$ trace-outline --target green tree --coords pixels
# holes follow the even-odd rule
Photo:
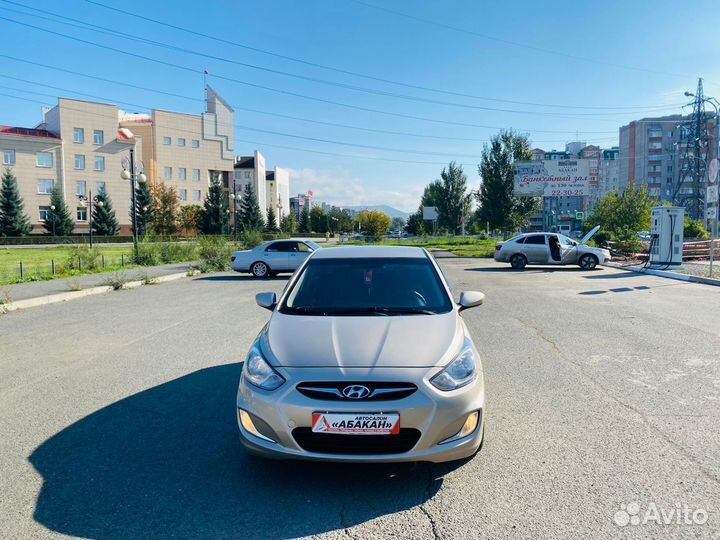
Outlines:
[[[93,222],[92,226],[95,234],[103,236],[113,236],[118,234],[118,222],[113,208],[112,201],[104,186],[101,186],[98,190],[96,197],[96,201],[93,207]]]
[[[270,205],[267,209],[266,222],[265,230],[268,232],[276,232],[279,230],[275,213],[273,208]]]
[[[330,226],[331,230],[347,233],[352,232],[353,226],[353,218],[349,211],[338,207],[333,206],[328,213],[330,221]]]
[[[514,193],[514,161],[530,160],[532,156],[528,137],[504,130],[490,140],[490,144],[483,147],[481,163],[478,168],[481,179],[480,190],[476,193],[478,208],[477,217],[481,224],[489,224],[489,228],[508,230],[526,226],[531,216],[538,210],[541,199],[534,197],[517,197]]]
[[[24,205],[19,192],[17,181],[10,168],[7,167],[2,177],[2,184],[0,188],[0,236],[21,236],[29,234],[32,230],[32,226],[27,216],[24,212]]]
[[[189,205],[186,205],[179,208],[178,222],[184,235],[196,234],[200,228],[202,217],[202,208],[200,205],[193,204]]]
[[[304,233],[308,233],[312,232],[310,217],[309,213],[306,208],[303,208],[300,215],[299,226],[299,232]]]
[[[396,218],[392,218],[392,222],[391,229],[397,231],[401,231],[405,228],[406,224],[406,220],[404,218],[400,217],[394,217]]]
[[[218,175],[214,174],[211,180],[209,189],[204,201],[201,223],[201,231],[205,234],[225,234],[228,230],[229,218],[228,197]]]
[[[453,233],[459,233],[470,217],[472,198],[467,187],[467,179],[462,167],[454,162],[450,162],[449,166],[441,172],[441,179],[437,180],[431,189],[434,206],[438,207],[439,220],[439,227]]]
[[[409,235],[418,236],[424,235],[426,232],[425,228],[425,224],[422,217],[422,208],[419,208],[418,211],[410,216],[405,227],[405,230]]]
[[[56,183],[53,188],[50,203],[50,211],[48,219],[45,220],[43,224],[47,234],[59,236],[68,236],[73,234],[74,227],[74,223],[64,198],[60,185]]]
[[[162,235],[173,235],[178,231],[179,209],[179,198],[177,192],[173,186],[167,186],[163,183],[159,182],[152,188],[153,204],[153,212],[152,231],[157,234]]]
[[[292,209],[288,214],[283,215],[281,220],[280,227],[281,231],[286,233],[293,234],[297,232],[298,226],[295,213]]]
[[[373,240],[378,240],[384,236],[390,229],[392,222],[390,216],[380,211],[372,210],[370,211],[361,211],[356,218],[356,222],[359,223],[360,227],[365,233],[366,237]]]
[[[325,212],[322,207],[318,206],[314,206],[311,210],[309,216],[311,231],[318,233],[323,233],[327,231],[327,216]]]
[[[137,226],[139,235],[145,235],[152,226],[153,217],[155,206],[152,192],[148,182],[138,182],[135,192],[137,213]],[[129,213],[132,225],[132,209]]]
[[[652,207],[658,204],[657,199],[649,194],[647,187],[643,185],[638,189],[632,183],[623,193],[609,192],[598,201],[591,216],[585,221],[584,228],[587,231],[598,225],[602,228],[593,239],[597,242],[611,238],[620,245],[616,246],[620,252],[635,253],[640,249],[637,231],[650,230]]]
[[[255,191],[251,183],[247,183],[245,187],[239,210],[238,222],[242,231],[263,231],[265,224],[263,214],[260,208]]]

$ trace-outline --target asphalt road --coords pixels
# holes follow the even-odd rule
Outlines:
[[[484,358],[488,400],[486,442],[477,457],[460,464],[337,465],[265,461],[247,456],[238,443],[233,406],[243,354],[269,314],[253,304],[256,291],[281,289],[286,280],[257,281],[234,275],[214,275],[125,291],[0,316],[0,538],[16,540],[77,537],[101,540],[192,539],[287,539],[306,536],[361,539],[720,538],[720,289],[608,269],[586,272],[574,268],[517,272],[485,260],[447,259],[441,262],[456,291],[478,288],[487,294],[485,305],[464,314]],[[653,523],[653,516],[673,511],[685,504],[703,524]],[[616,525],[631,518],[622,505],[630,505],[642,520],[654,508],[650,523]]]

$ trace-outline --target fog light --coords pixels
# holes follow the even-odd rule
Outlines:
[[[476,429],[478,425],[479,421],[479,411],[476,411],[468,415],[465,422],[459,432],[451,437],[440,442],[439,444],[444,444],[457,441],[466,437],[472,434]]]
[[[242,409],[238,409],[238,414],[240,422],[243,428],[254,436],[266,441],[274,443],[277,442],[259,432],[253,422],[250,414]]]

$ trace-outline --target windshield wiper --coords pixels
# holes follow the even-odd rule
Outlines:
[[[293,307],[287,306],[280,312],[284,312],[290,314],[302,315],[315,316],[324,316],[328,315],[327,311],[321,309],[317,309],[306,307]]]
[[[362,315],[367,314],[388,316],[395,315],[435,315],[436,312],[420,308],[399,308],[372,306],[360,308],[336,310],[329,310],[326,315],[333,316]]]

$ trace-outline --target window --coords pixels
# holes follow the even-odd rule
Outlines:
[[[195,190],[193,193],[193,200],[196,201],[200,201],[201,199],[201,191],[199,190]]]
[[[647,157],[649,161],[662,161],[663,156],[661,155],[651,155]]]
[[[294,242],[281,241],[279,242],[275,242],[270,244],[265,250],[267,252],[287,252],[291,251],[291,247],[297,244]]]
[[[100,145],[104,144],[104,131],[102,130],[94,130],[93,133],[93,143],[96,145]]]
[[[95,170],[98,171],[104,171],[105,169],[105,157],[103,156],[95,156]]]
[[[247,179],[251,179],[252,177],[252,171],[245,171],[245,178]]]
[[[529,244],[534,245],[543,245],[546,243],[545,240],[545,236],[543,235],[532,235],[527,237],[526,236],[525,243],[527,245]]]
[[[674,172],[673,171],[673,167],[672,166],[668,166],[667,168],[667,172],[670,173]]]
[[[53,167],[53,154],[49,152],[38,152],[36,155],[36,163],[37,167],[49,168]]]
[[[83,155],[78,154],[74,156],[74,168],[77,170],[84,170],[85,168],[85,156]]]
[[[309,246],[302,242],[298,242],[296,248],[291,250],[292,251],[306,252],[310,252],[312,251],[309,247]]]
[[[49,206],[40,206],[39,209],[39,221],[43,222],[47,221],[51,219],[51,210]]]
[[[192,179],[195,181],[200,181],[200,170],[198,169],[193,169],[192,172]]]
[[[186,201],[187,199],[187,189],[180,189],[179,192],[179,199],[182,201]]]
[[[87,207],[77,207],[76,212],[76,221],[81,222],[86,222],[88,218],[88,213],[87,215],[88,210]]]
[[[662,143],[660,142],[649,142],[648,145],[648,149],[653,150],[661,149],[662,147]]]
[[[42,179],[37,181],[37,194],[51,194],[53,190],[54,182],[52,179]]]
[[[185,147],[186,145],[186,139],[184,138],[178,138],[177,143],[178,147]]]
[[[179,180],[183,181],[187,180],[187,169],[185,168],[179,168],[178,172],[179,178]]]
[[[80,144],[84,143],[84,129],[82,128],[73,128],[73,142],[76,143]]]
[[[164,179],[168,180],[172,179],[172,167],[164,167]]]
[[[86,197],[87,195],[87,182],[85,181],[76,181],[76,195]]]
[[[163,139],[163,145],[171,145],[172,143],[172,138],[168,136],[164,136]]]
[[[191,144],[192,148],[199,148],[200,143],[199,140],[193,139],[192,138]]]
[[[6,165],[15,165],[16,163],[16,157],[15,150],[4,150],[3,153],[3,164]]]

